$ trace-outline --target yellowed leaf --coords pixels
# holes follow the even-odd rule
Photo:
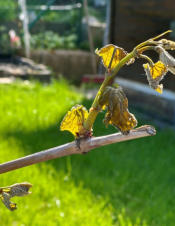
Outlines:
[[[159,85],[158,86],[155,90],[159,93],[162,94],[163,92],[163,85],[161,84]]]
[[[134,115],[129,112],[128,107],[128,102],[127,98],[124,93],[121,87],[118,86],[117,88],[111,87],[106,87],[106,88],[102,96],[99,101],[99,103],[104,109],[104,105],[107,109],[107,110],[104,121],[106,125],[111,124],[118,128],[122,133],[126,134],[137,125],[137,121]]]
[[[102,57],[103,63],[106,68],[109,68],[109,67],[111,60],[114,50],[115,48],[116,50],[115,55],[114,55],[111,66],[110,67],[110,69],[113,69],[120,61],[122,59],[127,55],[127,53],[124,49],[114,45],[113,44],[109,44],[98,50],[98,49],[94,52],[101,57]]]
[[[85,134],[85,130],[83,126],[84,121],[86,120],[88,116],[88,112],[86,108],[84,106],[80,105],[77,105],[73,107],[72,108],[70,111],[68,111],[61,123],[60,130],[62,131],[66,130],[70,132],[77,138],[83,136]]]
[[[165,65],[160,61],[159,61],[155,63],[153,67],[150,67],[150,70],[151,76],[154,80],[155,79],[162,76],[163,74],[164,76],[167,70]]]
[[[164,77],[167,71],[167,69],[165,65],[160,61],[159,61],[153,65],[154,66],[148,64],[147,62],[147,64],[143,64],[144,69],[146,73],[149,84],[151,87],[152,88],[157,91],[157,92],[162,93],[163,89],[163,85],[158,83],[164,78]]]

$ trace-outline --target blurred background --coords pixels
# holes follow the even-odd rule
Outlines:
[[[1,117],[0,128],[0,163],[33,153],[69,142],[74,139],[70,133],[59,131],[60,123],[67,111],[76,104],[82,104],[89,109],[96,93],[104,78],[104,69],[101,61],[94,53],[95,49],[111,43],[121,47],[129,52],[139,43],[170,29],[171,33],[164,38],[175,40],[175,5],[173,0],[74,0],[5,0],[0,0],[0,113]],[[82,156],[69,156],[28,167],[0,175],[0,187],[19,182],[27,181],[33,184],[33,194],[27,197],[14,199],[18,204],[18,210],[12,214],[0,202],[0,225],[7,226],[29,225],[36,226],[70,225],[105,226],[115,225],[120,226],[174,226],[175,218],[174,214],[175,208],[175,157],[175,76],[168,73],[163,82],[165,90],[161,96],[148,86],[147,81],[142,65],[144,61],[139,59],[132,65],[122,68],[114,82],[119,83],[123,88],[128,98],[130,111],[136,115],[139,125],[150,124],[157,128],[157,136],[115,144],[100,148]],[[94,135],[98,136],[116,132],[114,127],[105,128],[103,123],[104,111],[98,117],[94,126]],[[148,52],[155,62],[159,58],[156,54]],[[172,50],[171,54],[175,56]]]

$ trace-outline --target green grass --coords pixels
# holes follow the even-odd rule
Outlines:
[[[175,178],[175,132],[168,130],[158,131],[157,136],[115,144],[100,148],[82,156],[71,156],[42,163],[0,175],[0,186],[4,186],[19,182],[27,181],[33,184],[32,194],[22,198],[13,198],[18,205],[18,210],[11,212],[0,203],[0,225],[5,226],[21,225],[40,226],[46,225],[51,226],[63,225],[66,226],[87,226],[109,226],[113,225],[120,226],[138,226],[142,225],[155,226],[174,226],[175,218]],[[82,103],[89,108],[91,102],[86,100],[64,81],[59,81],[52,84],[43,86],[38,83],[32,83],[28,84],[19,82],[11,85],[0,85],[0,163],[71,141],[74,138],[67,132],[59,132],[59,126],[60,122],[67,110],[77,103]],[[101,113],[96,122],[94,128],[95,135],[101,135],[114,132],[114,128],[105,129],[102,122],[103,114]]]

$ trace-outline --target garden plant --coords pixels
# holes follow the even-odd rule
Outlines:
[[[161,94],[163,91],[163,85],[160,83],[168,71],[175,74],[175,59],[171,56],[167,50],[175,50],[175,42],[165,39],[159,39],[164,35],[172,31],[167,31],[157,36],[149,39],[139,44],[128,54],[123,48],[110,44],[96,50],[96,54],[102,58],[103,64],[106,69],[105,78],[89,110],[88,110],[82,105],[76,105],[66,114],[61,123],[60,128],[61,131],[68,130],[74,135],[76,141],[40,152],[18,159],[6,163],[0,164],[0,173],[4,173],[16,169],[33,164],[51,159],[73,154],[84,154],[97,147],[113,143],[137,138],[145,136],[155,135],[155,129],[151,126],[144,126],[134,129],[137,125],[137,121],[134,115],[129,112],[128,107],[128,100],[122,88],[117,84],[113,84],[114,79],[121,68],[126,65],[132,64],[139,58],[145,59],[146,63],[143,65],[150,87]],[[16,204],[10,201],[13,196],[21,196],[29,194],[29,190],[32,185],[30,183],[24,182],[5,187],[0,187],[0,197],[2,201],[9,210],[16,210]],[[107,127],[110,124],[119,129],[120,133],[118,133],[101,137],[93,137],[93,126],[97,116],[102,110],[107,110],[103,121]],[[159,55],[159,59],[156,63],[151,58],[143,53],[149,50],[155,51]]]

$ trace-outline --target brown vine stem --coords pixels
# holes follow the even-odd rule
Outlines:
[[[148,136],[152,136],[156,134],[156,130],[152,126],[146,125],[141,127],[140,127],[130,131],[129,135],[124,135],[120,133],[116,133],[109,135],[97,137],[94,137],[86,139],[81,140],[80,145],[80,149],[78,146],[75,141],[70,143],[69,143],[46,150],[29,155],[21,158],[4,163],[0,164],[0,174],[7,172],[24,167],[41,162],[57,158],[62,158],[60,157],[76,154],[82,154],[86,153],[95,148],[103,146],[110,144],[139,138]]]

